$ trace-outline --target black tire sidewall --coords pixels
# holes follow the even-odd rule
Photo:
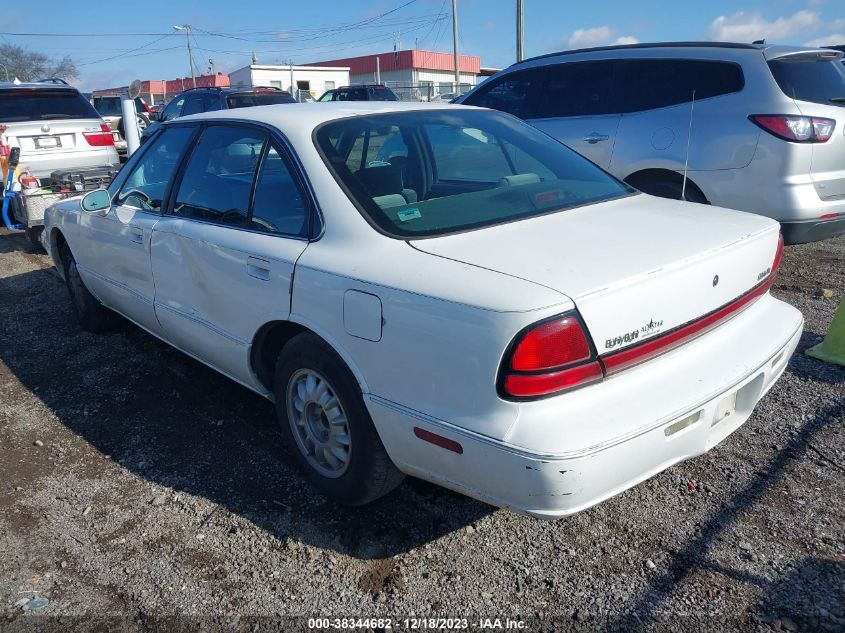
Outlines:
[[[385,471],[393,467],[379,438],[365,405],[357,382],[338,355],[317,336],[309,334],[302,334],[295,337],[284,347],[277,363],[274,384],[277,417],[284,438],[311,483],[326,496],[346,505],[358,505],[376,498],[388,490],[383,491]],[[346,415],[351,441],[351,453],[349,467],[340,477],[331,478],[321,475],[310,465],[299,447],[288,419],[286,399],[288,384],[293,374],[301,369],[310,369],[322,375],[330,384]]]

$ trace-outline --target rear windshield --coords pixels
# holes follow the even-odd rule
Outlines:
[[[788,96],[798,100],[830,105],[845,105],[845,66],[838,60],[831,61],[802,60],[798,61],[776,60],[768,62],[773,75],[782,91]]]
[[[437,236],[521,219],[632,194],[633,190],[554,139],[515,118],[497,112],[477,110],[417,111],[347,118],[322,125],[315,133],[316,143],[332,173],[366,217],[382,231],[396,238]]]
[[[255,92],[234,94],[227,96],[227,104],[229,108],[236,108],[266,105],[294,103],[296,102],[288,92],[282,92],[269,91],[267,92]]]
[[[0,91],[0,122],[11,122],[68,119],[99,119],[100,116],[89,102],[77,92],[66,90],[21,89]]]

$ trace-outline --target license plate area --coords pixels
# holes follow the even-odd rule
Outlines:
[[[36,149],[51,149],[58,148],[62,147],[61,140],[60,136],[42,136],[34,138],[34,145]]]

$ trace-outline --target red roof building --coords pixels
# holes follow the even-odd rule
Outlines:
[[[162,102],[166,102],[175,95],[189,88],[195,87],[191,76],[177,79],[165,80],[142,80],[141,85],[141,97],[150,105]],[[230,87],[229,75],[219,72],[213,75],[202,75],[196,77],[196,87]],[[126,91],[127,86],[97,90],[91,93],[95,96],[104,95],[119,95]]]
[[[349,67],[350,71],[350,84],[374,83],[378,81],[392,87],[430,85],[434,88],[435,92],[454,92],[454,56],[449,53],[412,49],[340,59],[318,61],[309,65]],[[471,55],[459,55],[460,83],[465,87],[475,85],[481,70],[480,57]]]

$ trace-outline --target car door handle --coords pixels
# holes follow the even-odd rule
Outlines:
[[[138,227],[130,227],[130,237],[132,242],[138,244],[143,244],[143,240],[144,234],[143,229]]]
[[[265,281],[270,280],[270,262],[256,257],[248,256],[247,261],[247,274],[252,277]]]
[[[595,144],[601,141],[609,140],[609,135],[594,132],[589,135],[581,139],[586,142],[591,144]]]

